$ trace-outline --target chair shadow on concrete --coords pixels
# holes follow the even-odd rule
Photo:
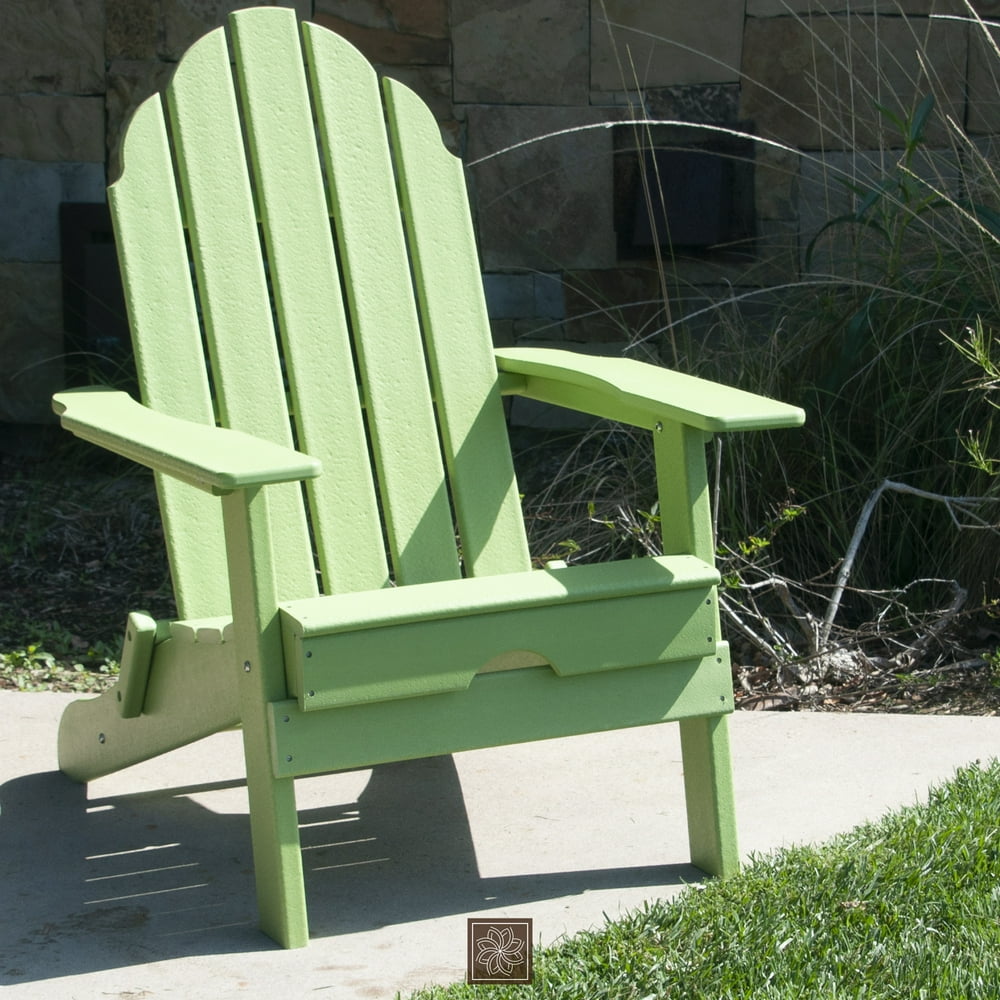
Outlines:
[[[277,946],[258,931],[244,782],[221,782],[87,800],[85,788],[55,771],[19,777],[0,786],[0,865],[7,903],[0,909],[0,986],[191,956],[272,950]],[[377,766],[356,800],[316,809],[303,802],[300,819],[313,940],[449,915],[478,912],[601,889],[677,885],[703,878],[698,869],[686,864],[554,872],[496,877],[481,876],[455,761],[446,756]]]

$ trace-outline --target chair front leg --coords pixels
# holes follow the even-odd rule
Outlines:
[[[308,942],[308,924],[297,813],[293,778],[275,778],[268,726],[268,704],[288,698],[277,606],[276,577],[265,489],[259,487],[235,492],[222,497],[235,631],[234,652],[246,766],[256,887],[261,929],[285,948],[304,947]]]
[[[738,871],[739,860],[730,757],[727,713],[732,710],[731,702],[717,714],[683,720],[680,725],[689,839],[692,863],[713,875],[726,877]],[[653,434],[664,553],[690,553],[709,563],[714,563],[715,545],[712,528],[706,454],[707,434],[697,429],[674,422],[656,424]],[[720,642],[720,625],[717,620],[714,632],[720,655],[728,656],[727,647]]]

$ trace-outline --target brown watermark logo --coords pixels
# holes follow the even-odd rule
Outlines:
[[[532,919],[498,919],[468,918],[468,960],[467,983],[472,984],[500,983],[515,984],[527,984],[532,982]]]

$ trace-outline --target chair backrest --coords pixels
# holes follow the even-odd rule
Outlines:
[[[138,108],[123,142],[123,175],[109,190],[143,401],[166,413],[243,430],[321,458],[325,473],[304,491],[297,485],[270,487],[281,592],[289,599],[398,584],[519,571],[529,566],[520,506],[507,439],[462,165],[444,146],[432,114],[412,92],[390,79],[380,84],[369,63],[343,39],[313,24],[299,25],[291,10],[261,7],[232,14],[228,34],[220,28],[199,40],[183,58],[162,100],[157,95]],[[228,614],[229,601],[219,503],[179,483],[158,482],[179,615],[188,618]]]

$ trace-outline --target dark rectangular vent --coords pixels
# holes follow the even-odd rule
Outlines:
[[[109,210],[105,203],[61,203],[60,218],[66,367],[69,384],[76,385],[99,381],[125,388],[135,380],[129,329]]]
[[[700,144],[684,148],[673,145],[647,149],[642,152],[622,150],[619,154],[631,160],[631,166],[617,172],[618,181],[627,180],[616,191],[616,217],[620,257],[627,260],[650,255],[655,244],[667,249],[707,251],[715,249],[748,253],[754,233],[752,145],[747,141],[734,141]]]

